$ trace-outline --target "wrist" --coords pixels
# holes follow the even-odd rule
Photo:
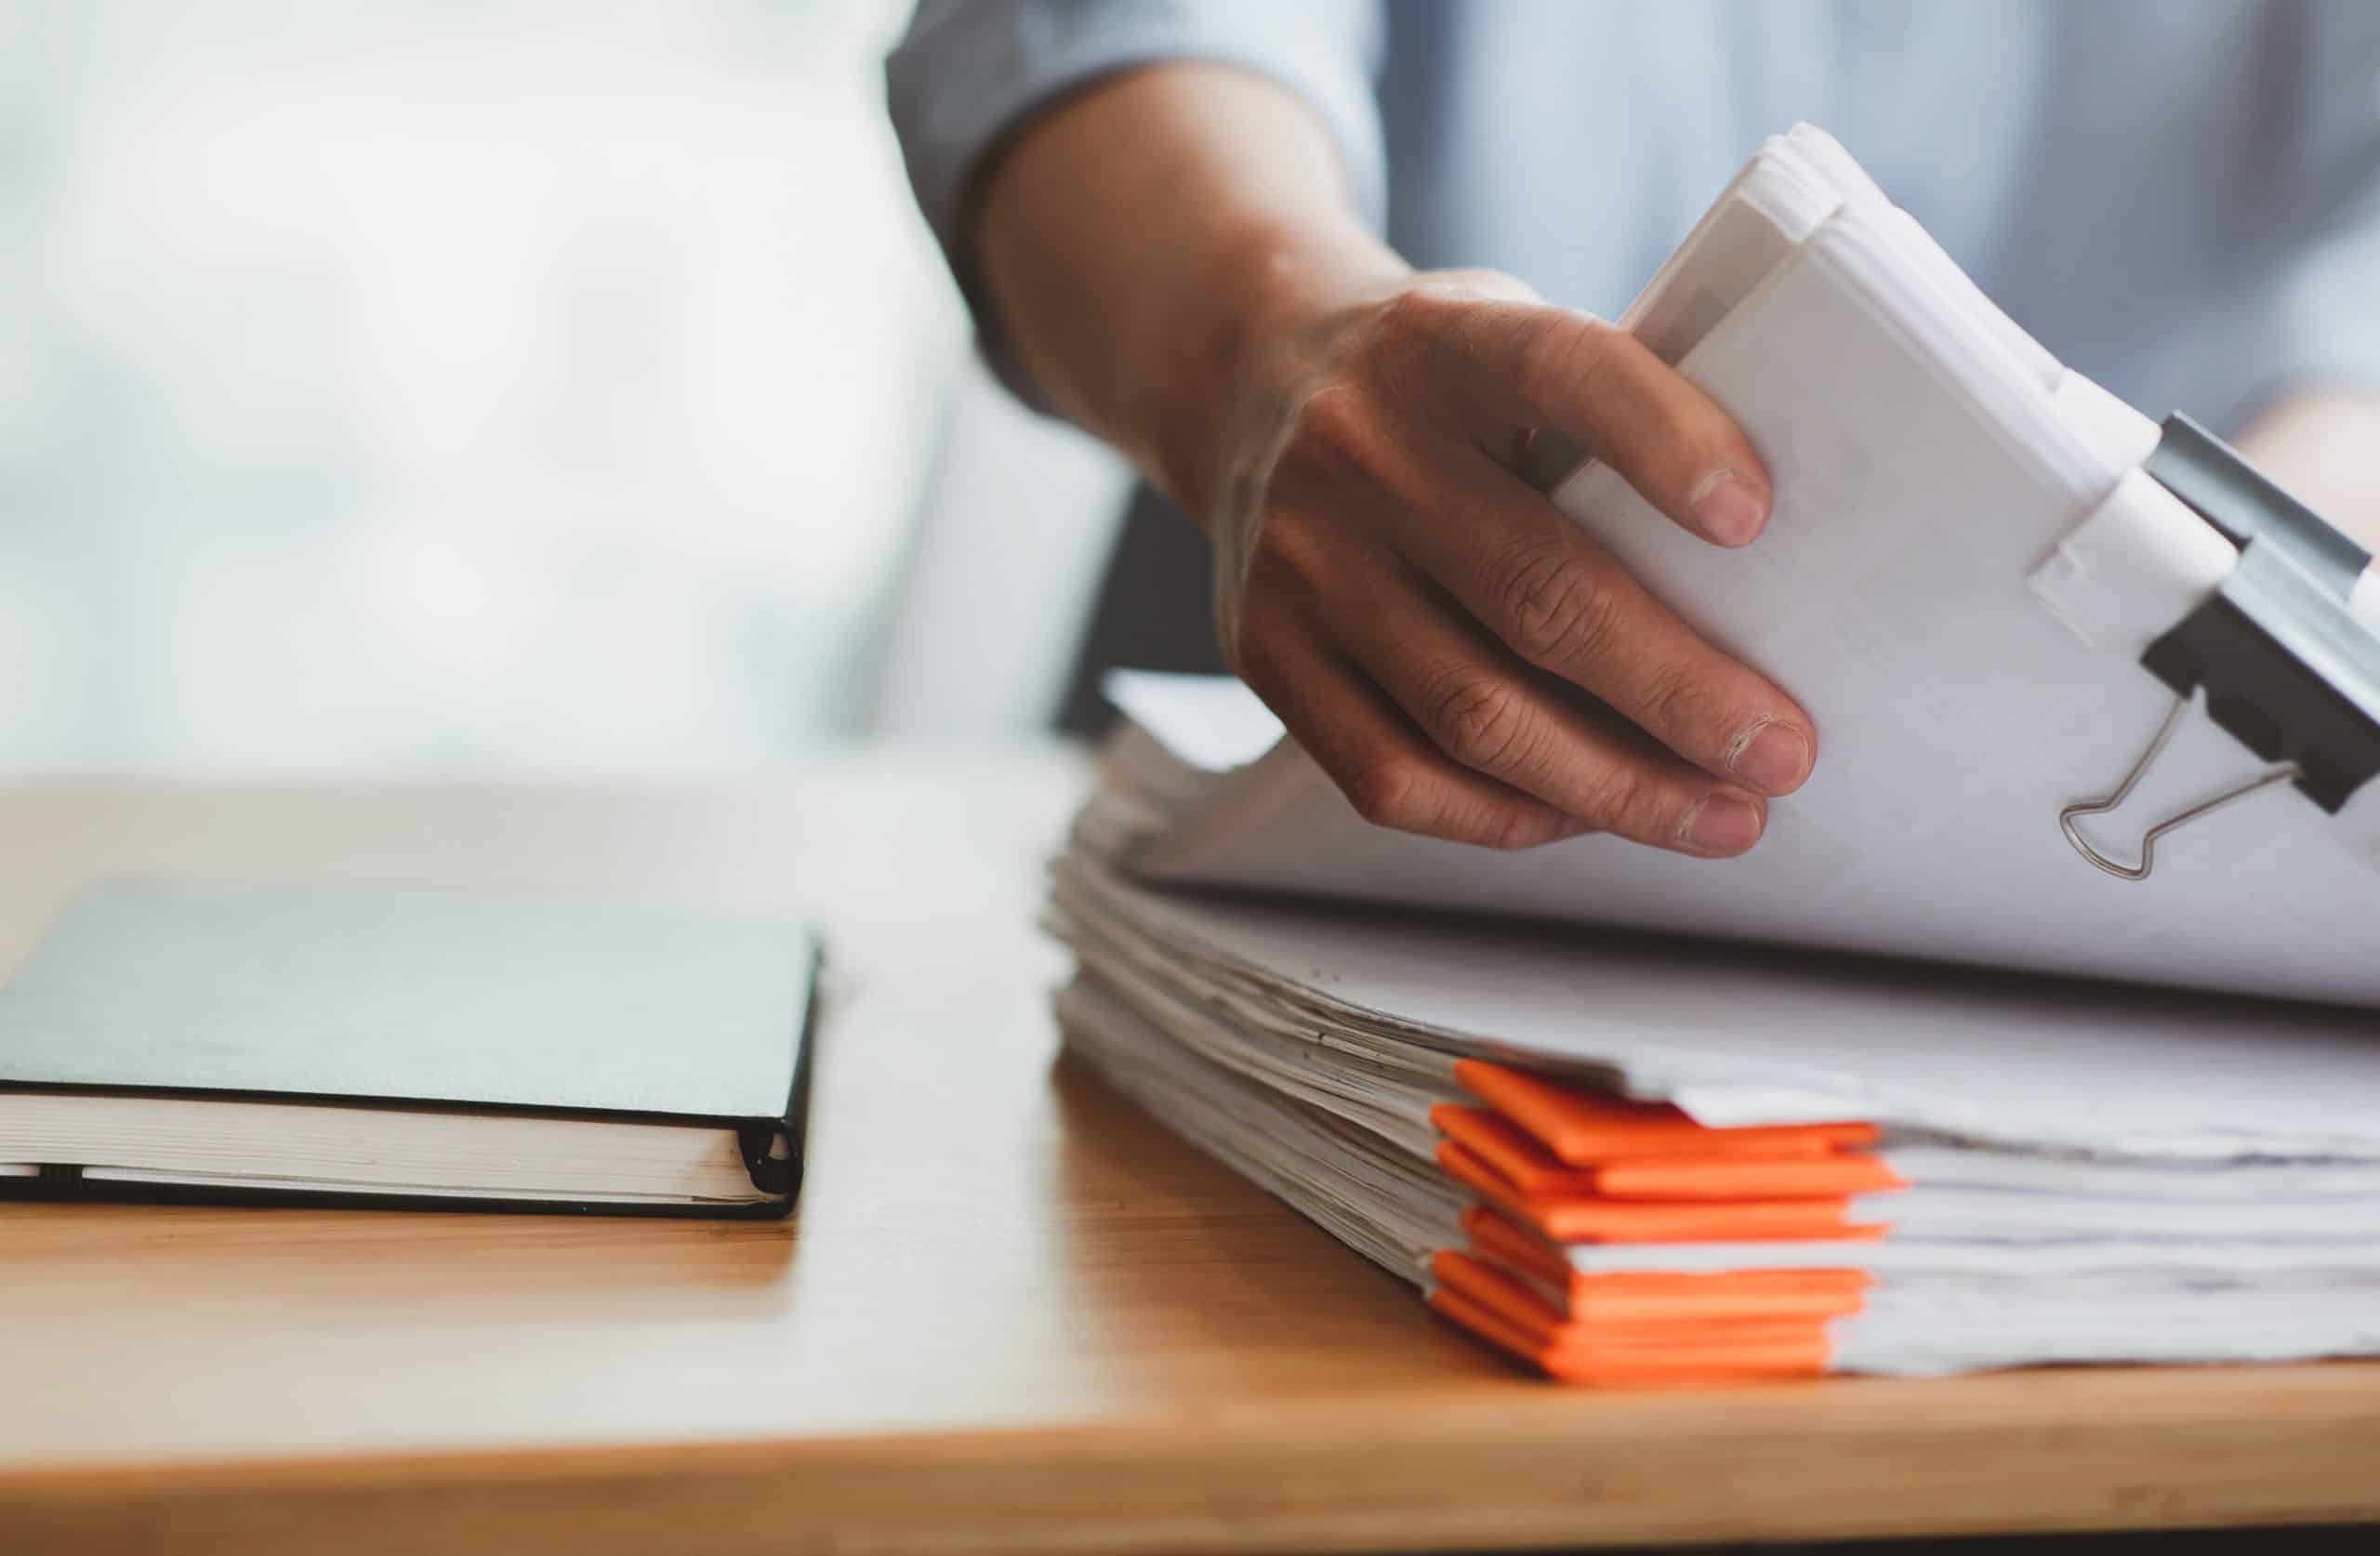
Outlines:
[[[1410,267],[1351,217],[1335,217],[1307,224],[1254,223],[1220,242],[1195,286],[1199,305],[1185,309],[1161,348],[1162,359],[1147,381],[1155,386],[1146,463],[1152,479],[1202,524],[1210,509],[1218,473],[1232,465],[1238,443],[1266,434],[1270,405],[1302,376],[1308,362],[1327,348],[1331,323],[1353,307],[1385,294],[1411,274]]]

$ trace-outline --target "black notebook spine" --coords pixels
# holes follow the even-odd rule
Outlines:
[[[753,1123],[737,1127],[739,1150],[756,1190],[780,1198],[780,1213],[789,1213],[797,1200],[804,1173],[813,1068],[817,1035],[822,1021],[825,960],[823,942],[813,934],[808,938],[805,981],[808,994],[794,1041],[792,1077],[782,1118],[774,1123]]]

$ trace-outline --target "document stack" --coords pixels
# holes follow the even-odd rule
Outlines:
[[[1770,464],[1777,508],[1758,545],[1725,553],[1682,534],[1593,462],[1540,472],[1554,500],[1710,640],[1771,676],[1819,720],[1821,764],[1745,859],[1700,862],[1596,836],[1501,855],[1366,826],[1252,696],[1231,681],[1126,675],[1109,688],[1126,718],[1054,876],[1048,916],[1080,961],[1057,1007],[1069,1050],[1157,1117],[1420,1289],[1440,1314],[1559,1379],[1614,1385],[1845,1372],[1919,1374],[2056,1363],[2265,1360],[2380,1353],[2380,592],[2364,553],[2179,417],[2160,428],[2057,363],[2001,313],[1831,140],[1805,125],[1771,141],[1725,192],[1622,321],[1733,413]]]

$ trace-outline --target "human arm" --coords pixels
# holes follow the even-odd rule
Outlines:
[[[1217,547],[1217,616],[1227,657],[1363,813],[1384,824],[1480,843],[1525,845],[1592,828],[1696,854],[1736,854],[1757,840],[1767,798],[1799,785],[1816,755],[1812,721],[1765,679],[1704,643],[1514,472],[1524,438],[1551,428],[1606,460],[1670,518],[1719,545],[1748,544],[1766,520],[1768,481],[1755,453],[1719,408],[1624,334],[1488,272],[1415,273],[1371,235],[1354,208],[1338,148],[1301,99],[1249,71],[1184,62],[1122,72],[1064,99],[1015,136],[986,173],[965,222],[961,258],[1020,366],[1058,409],[1121,448],[1206,529]]]

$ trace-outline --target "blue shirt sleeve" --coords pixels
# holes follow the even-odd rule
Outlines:
[[[965,247],[971,204],[989,160],[1031,117],[1066,94],[1123,70],[1157,61],[1193,59],[1233,65],[1270,77],[1300,96],[1327,125],[1340,150],[1358,207],[1376,226],[1383,218],[1386,182],[1381,125],[1371,80],[1380,46],[1380,19],[1373,0],[923,0],[887,65],[889,104],[913,189],[977,320],[978,337],[996,372],[1030,403],[1042,403],[1021,376],[981,301]]]

